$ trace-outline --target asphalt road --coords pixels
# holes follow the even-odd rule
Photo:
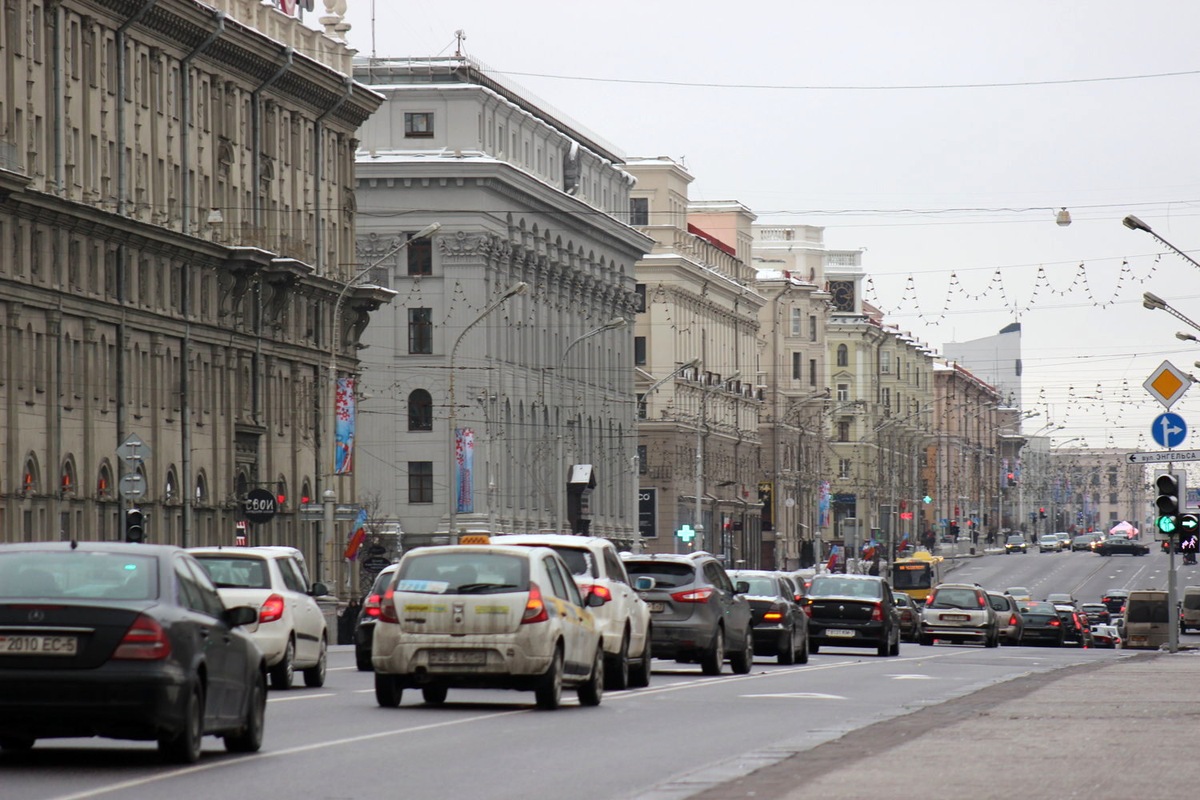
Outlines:
[[[400,709],[379,709],[374,702],[371,675],[354,670],[351,648],[334,648],[326,687],[270,693],[264,751],[254,756],[227,756],[218,739],[209,738],[200,764],[183,768],[162,766],[152,745],[101,740],[42,741],[28,754],[0,754],[0,796],[34,800],[240,797],[322,800],[469,797],[480,800],[527,797],[662,800],[687,797],[757,768],[866,726],[1024,675],[1126,656],[1122,651],[937,645],[931,648],[905,643],[898,658],[879,658],[873,651],[825,648],[805,666],[780,667],[771,659],[758,659],[750,676],[703,677],[696,666],[658,661],[650,688],[607,694],[598,709],[569,705],[555,712],[537,711],[531,694],[493,691],[452,691],[444,707],[424,707],[417,692],[407,692]],[[1106,589],[1165,585],[1166,556],[1100,558],[1089,553],[1032,554],[966,559],[946,577],[996,587],[1025,584],[1038,596],[1054,591],[1072,591],[1080,601],[1098,598]]]

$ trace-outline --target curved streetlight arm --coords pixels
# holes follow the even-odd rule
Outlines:
[[[1143,296],[1143,306],[1150,310],[1163,310],[1172,316],[1188,325],[1195,330],[1200,331],[1200,324],[1194,321],[1174,308],[1157,296],[1151,293],[1147,292]],[[1187,337],[1176,334],[1178,338],[1184,339]]]
[[[1194,266],[1200,269],[1200,263],[1153,231],[1151,227],[1137,217],[1132,215],[1128,215],[1123,219],[1123,223],[1128,229],[1144,231],[1149,234],[1157,241]]]

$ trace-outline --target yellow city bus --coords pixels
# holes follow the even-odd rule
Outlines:
[[[893,590],[906,593],[919,603],[923,603],[929,595],[932,588],[941,582],[942,564],[943,560],[942,556],[935,556],[926,551],[918,551],[908,558],[898,559],[893,564],[891,577]]]

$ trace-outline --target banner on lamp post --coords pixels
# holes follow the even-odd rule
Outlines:
[[[350,377],[337,379],[335,405],[335,458],[334,473],[340,475],[353,473],[354,444],[356,421],[355,379]]]
[[[456,494],[455,501],[457,513],[473,513],[473,460],[475,443],[473,428],[455,428],[454,458],[454,490]]]

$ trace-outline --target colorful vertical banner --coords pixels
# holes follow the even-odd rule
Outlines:
[[[345,560],[354,560],[356,557],[366,537],[366,532],[367,514],[365,509],[360,509],[355,519],[351,535],[344,553]]]
[[[818,528],[825,528],[829,526],[829,515],[831,504],[831,485],[829,481],[821,481],[819,490],[818,507]]]
[[[337,379],[335,403],[335,439],[334,443],[335,453],[334,474],[340,475],[352,473],[353,469],[354,443],[356,420],[355,378],[350,377]]]
[[[455,433],[454,458],[454,465],[455,473],[454,477],[456,512],[461,513],[473,513],[473,462],[475,443],[473,428],[456,428]]]

